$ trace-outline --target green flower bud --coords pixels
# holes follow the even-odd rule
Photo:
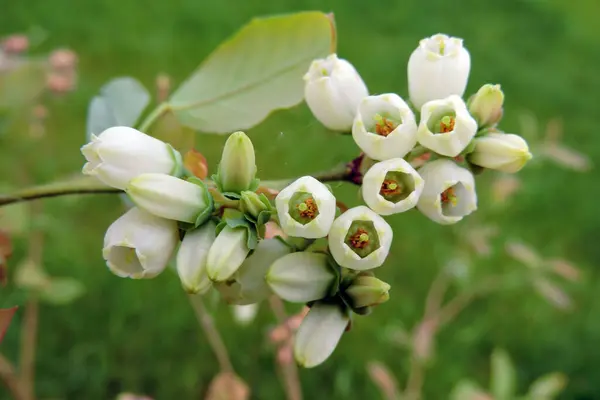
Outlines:
[[[254,148],[250,139],[245,133],[240,131],[230,135],[225,144],[222,155],[221,161],[218,168],[217,181],[219,188],[222,192],[240,193],[243,191],[250,190],[255,184],[256,169]]]
[[[499,85],[484,84],[478,91],[469,101],[468,108],[472,116],[477,120],[479,127],[485,127],[497,124],[501,119],[503,112],[503,107],[504,95]]]
[[[372,276],[359,275],[345,291],[346,297],[353,308],[360,308],[378,305],[389,300],[389,293],[390,285]]]
[[[262,211],[268,211],[272,209],[272,207],[265,195],[258,195],[257,193],[249,191],[243,191],[241,194],[241,198],[240,203],[241,211],[248,215],[249,215],[256,219]]]

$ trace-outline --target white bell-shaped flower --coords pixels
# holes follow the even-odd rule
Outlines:
[[[328,236],[329,249],[336,262],[343,267],[355,270],[367,270],[381,266],[387,257],[393,238],[393,231],[387,222],[381,217],[367,207],[359,206],[345,212],[334,221]]]
[[[323,125],[332,130],[350,132],[359,102],[368,95],[367,87],[354,67],[348,61],[338,58],[336,54],[331,54],[327,58],[314,60],[304,77],[305,85],[305,100],[314,115]]]
[[[294,343],[294,355],[297,362],[302,366],[306,368],[314,367],[324,362],[333,352],[347,327],[350,320],[348,312],[338,305],[318,302],[311,307],[308,313],[304,318],[297,332]]]
[[[470,115],[464,102],[459,96],[453,95],[443,99],[431,101],[422,106],[421,119],[417,135],[418,142],[423,146],[441,155],[449,157],[454,157],[460,154],[469,144],[477,132],[477,124],[474,118]]]
[[[462,39],[438,34],[421,40],[418,47],[411,54],[408,64],[408,78],[410,101],[418,108],[429,101],[445,98],[451,95],[456,95],[460,97],[464,94],[468,80],[470,69],[470,56],[468,51],[464,48]]]
[[[404,212],[416,206],[424,186],[424,181],[414,168],[405,160],[401,158],[394,158],[374,164],[363,177],[362,192],[363,198],[365,202],[372,210],[381,215],[389,215]]]
[[[138,176],[130,181],[125,190],[133,202],[139,207],[155,215],[168,219],[190,223],[196,223],[200,216],[204,216],[211,207],[211,197],[205,186],[199,183],[191,183],[199,181],[194,179],[188,181],[168,175],[151,173],[147,173]]]
[[[125,189],[130,180],[143,173],[156,173],[176,175],[182,171],[181,155],[168,144],[130,127],[119,126],[107,129],[97,136],[92,134],[91,142],[83,146],[81,150],[87,161],[83,168],[83,174],[95,176],[107,185],[120,189]]]
[[[516,173],[530,160],[532,156],[529,150],[527,142],[521,137],[515,134],[495,133],[491,133],[474,140],[475,147],[473,152],[468,155],[469,161],[476,165],[487,168],[509,173]]]
[[[281,191],[276,197],[275,202],[280,225],[286,235],[307,238],[319,238],[327,235],[335,217],[336,207],[336,201],[334,196],[325,185],[316,179],[310,176],[305,176],[298,179]]]
[[[204,293],[210,288],[211,282],[207,274],[206,266],[209,250],[215,240],[216,236],[215,232],[216,226],[211,220],[197,229],[186,233],[177,254],[176,263],[177,271],[183,287],[188,293],[193,294]]]
[[[274,292],[283,299],[292,302],[299,302],[304,303],[321,299],[327,297],[333,286],[337,277],[333,270],[329,265],[328,256],[322,253],[304,252],[295,252],[284,256],[275,261],[270,267],[266,277],[266,281]]]
[[[401,97],[393,93],[366,97],[360,103],[352,128],[352,134],[356,143],[367,156],[376,160],[385,160],[393,158],[401,158],[411,151],[417,142],[417,126],[413,112]]]
[[[477,199],[474,178],[470,171],[457,165],[453,161],[446,159],[439,159],[426,164],[417,171],[426,182],[417,206],[422,213],[432,220],[443,225],[452,224],[457,222],[477,209]]]
[[[225,226],[218,235],[211,247],[208,254],[207,263],[207,272],[210,279],[216,282],[221,282],[226,280],[236,273],[246,258],[250,250],[247,244],[248,238],[248,232],[246,227],[233,228],[229,226]]]
[[[151,278],[161,273],[167,265],[179,240],[177,222],[157,217],[138,208],[134,207],[118,219],[108,228],[104,240],[103,255],[109,269],[118,276],[134,278]]]
[[[272,292],[265,278],[270,266],[278,259],[291,252],[291,248],[277,239],[266,239],[260,241],[256,248],[250,256],[246,258],[236,273],[225,282],[219,282],[214,286],[218,289],[224,300],[231,304],[245,305],[259,302],[267,298]]]

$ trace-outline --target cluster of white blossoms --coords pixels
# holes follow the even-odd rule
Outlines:
[[[227,302],[240,305],[257,303],[274,294],[287,301],[307,304],[310,308],[296,335],[294,349],[296,360],[305,367],[313,367],[328,359],[350,323],[352,313],[364,315],[389,298],[390,285],[376,278],[372,271],[382,265],[388,256],[394,233],[383,217],[416,208],[438,224],[454,224],[477,208],[473,171],[484,169],[517,172],[530,157],[526,142],[518,136],[499,131],[496,126],[502,115],[503,94],[498,85],[485,85],[466,103],[462,100],[470,68],[470,58],[460,39],[437,35],[422,41],[409,60],[408,72],[411,106],[396,94],[370,95],[353,65],[334,56],[314,61],[305,77],[305,99],[316,118],[331,129],[350,132],[363,153],[361,170],[369,169],[361,177],[364,204],[341,212],[330,188],[314,177],[304,176],[292,182],[271,199],[259,189],[253,144],[243,132],[232,133],[225,143],[217,174],[203,181],[184,168],[180,154],[168,144],[128,127],[113,127],[96,136],[81,149],[87,161],[82,172],[96,177],[107,185],[124,190],[135,206],[113,223],[105,234],[103,255],[110,270],[121,277],[150,278],[162,272],[173,259],[184,291],[199,296],[214,288]],[[278,223],[282,236],[265,237],[266,223]]]
[[[362,183],[363,200],[371,209],[381,215],[387,215],[404,212],[416,206],[424,215],[441,224],[453,224],[477,209],[477,201],[473,173],[487,168],[510,173],[518,172],[531,157],[526,140],[516,135],[502,132],[496,127],[502,116],[504,96],[499,85],[486,84],[465,103],[463,98],[470,70],[470,56],[460,39],[439,34],[422,40],[408,61],[408,82],[410,103],[393,93],[369,95],[365,84],[352,65],[334,54],[325,59],[315,60],[305,76],[305,88],[306,100],[315,117],[330,129],[352,133],[353,138],[372,166],[364,175]],[[411,164],[421,165],[417,171]]]

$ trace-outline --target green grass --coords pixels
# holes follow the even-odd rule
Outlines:
[[[406,62],[418,39],[440,31],[464,38],[473,60],[468,93],[486,82],[501,83],[507,99],[503,129],[519,134],[519,115],[529,110],[544,123],[559,116],[565,124],[565,142],[597,160],[600,155],[597,116],[600,87],[597,14],[596,0],[562,1],[525,0],[483,1],[416,0],[369,2],[355,0],[320,2],[315,0],[235,2],[212,2],[187,0],[134,2],[107,0],[35,0],[12,2],[0,0],[0,36],[40,25],[50,35],[36,53],[67,45],[80,55],[80,82],[75,94],[51,101],[47,140],[15,153],[0,141],[0,179],[17,183],[17,170],[27,164],[38,183],[81,169],[87,103],[104,82],[115,76],[133,75],[151,89],[156,75],[165,71],[180,83],[217,44],[254,16],[309,9],[335,12],[341,56],[353,62],[373,93],[390,92],[406,93]],[[63,198],[44,201],[50,221],[44,255],[45,268],[53,275],[75,276],[87,286],[86,296],[66,307],[42,306],[36,373],[39,398],[107,399],[124,390],[148,393],[158,399],[198,398],[217,371],[217,363],[200,332],[175,275],[169,272],[152,281],[128,281],[113,276],[104,267],[100,251],[105,228],[124,211],[117,197],[99,196],[75,199]],[[428,399],[443,399],[458,380],[471,375],[486,383],[489,354],[495,346],[505,347],[516,361],[521,389],[542,373],[558,370],[571,376],[564,399],[600,398],[600,378],[598,274],[600,221],[596,200],[600,193],[595,172],[579,174],[537,161],[520,173],[524,185],[508,208],[499,210],[491,204],[488,173],[479,181],[480,211],[470,219],[499,225],[503,233],[494,242],[494,256],[473,263],[476,274],[519,269],[501,250],[505,238],[519,238],[535,246],[544,256],[569,258],[583,267],[585,280],[569,289],[577,305],[573,313],[558,312],[528,289],[516,289],[495,295],[467,309],[437,340],[437,353],[428,370],[425,392]],[[385,362],[403,384],[408,367],[407,352],[389,341],[389,332],[397,327],[410,328],[422,313],[425,294],[435,273],[451,258],[461,229],[436,226],[415,212],[391,217],[396,236],[393,252],[380,276],[392,284],[391,300],[366,318],[357,318],[353,330],[346,335],[331,359],[321,367],[301,372],[306,399],[377,398],[378,392],[365,373],[366,362],[376,359]],[[255,143],[260,177],[276,179],[321,170],[358,154],[351,138],[329,135],[303,106],[277,113],[248,133]],[[255,400],[283,398],[266,332],[275,322],[264,306],[254,326],[235,326],[225,304],[214,304],[217,323],[232,354],[236,369],[252,388]],[[214,169],[224,137],[200,136],[196,142]],[[18,346],[18,324],[13,325],[0,349],[13,360]],[[356,189],[345,185],[334,189],[349,204],[358,204]],[[14,261],[24,256],[27,244],[25,239],[17,240]],[[13,292],[11,286],[0,289],[0,298]]]

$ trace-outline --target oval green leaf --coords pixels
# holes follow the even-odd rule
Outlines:
[[[253,127],[267,117],[273,110],[292,107],[303,100],[303,77],[313,59],[322,58],[335,51],[335,28],[331,16],[320,12],[303,12],[295,14],[256,19],[252,21],[231,38],[219,46],[201,65],[198,69],[171,97],[169,107],[183,124],[206,133],[228,133]]]

